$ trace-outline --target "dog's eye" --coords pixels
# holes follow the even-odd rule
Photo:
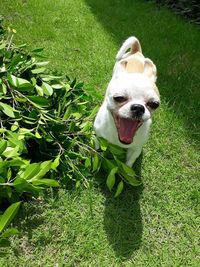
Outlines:
[[[122,103],[128,100],[127,99],[127,98],[123,96],[117,96],[113,97],[114,101],[116,101],[118,103]]]
[[[154,110],[158,108],[160,104],[158,101],[149,101],[148,103],[147,101],[147,106],[151,108],[151,109],[155,109]]]

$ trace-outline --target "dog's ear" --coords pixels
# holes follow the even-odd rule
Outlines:
[[[156,67],[152,61],[148,58],[145,58],[144,67],[144,74],[148,76],[149,77],[151,81],[155,83],[157,78],[157,71]]]
[[[132,44],[131,49],[131,54],[134,54],[138,52],[142,53],[142,51],[140,43],[138,39],[136,37]]]
[[[125,70],[127,66],[127,61],[124,60],[120,62],[121,65]]]

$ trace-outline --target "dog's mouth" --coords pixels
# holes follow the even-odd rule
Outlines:
[[[138,128],[142,125],[142,121],[137,119],[131,119],[120,117],[117,115],[113,114],[114,119],[116,127],[118,132],[118,136],[121,143],[126,144],[131,144]]]

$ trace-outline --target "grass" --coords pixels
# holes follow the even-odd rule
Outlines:
[[[139,0],[101,1],[89,0],[47,1],[31,0],[27,1],[1,0],[0,9],[8,24],[17,29],[16,43],[26,42],[33,47],[45,47],[46,55],[51,61],[51,67],[84,81],[88,87],[93,87],[103,93],[111,76],[115,55],[123,40],[130,35],[135,35],[140,39],[144,54],[152,59],[156,63],[158,70],[158,84],[162,98],[162,104],[155,116],[150,139],[143,152],[143,157],[136,164],[141,173],[144,186],[140,188],[127,187],[119,199],[114,199],[105,187],[105,177],[91,181],[90,188],[75,190],[59,190],[57,194],[49,193],[44,200],[40,199],[26,204],[16,222],[21,232],[20,236],[12,239],[12,245],[8,255],[0,259],[0,266],[146,266],[188,266],[197,267],[199,262],[198,230],[199,172],[199,103],[200,95],[199,86],[200,52],[198,48],[200,41],[200,34],[197,26],[191,25],[164,8],[158,9],[153,3]]]

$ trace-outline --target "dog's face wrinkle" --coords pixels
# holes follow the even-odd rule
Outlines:
[[[150,94],[146,97],[147,96],[143,96],[139,98],[134,98],[130,96],[127,99],[127,94],[121,95],[123,94],[115,94],[113,95],[111,94],[107,96],[107,107],[111,112],[116,114],[121,117],[126,118],[135,119],[139,119],[145,121],[151,118],[153,114],[153,113],[156,109],[155,106],[156,105],[160,106],[159,105],[160,101],[156,94],[155,94],[153,90],[152,89],[152,94]],[[144,113],[141,117],[134,117],[131,111],[131,106],[135,104],[139,104],[141,105],[145,108]],[[120,97],[124,98],[125,102],[119,103],[115,101],[115,97]]]
[[[120,95],[114,95],[113,97],[114,105],[115,103],[117,107],[120,107],[126,104],[129,100],[130,99],[126,96]]]

